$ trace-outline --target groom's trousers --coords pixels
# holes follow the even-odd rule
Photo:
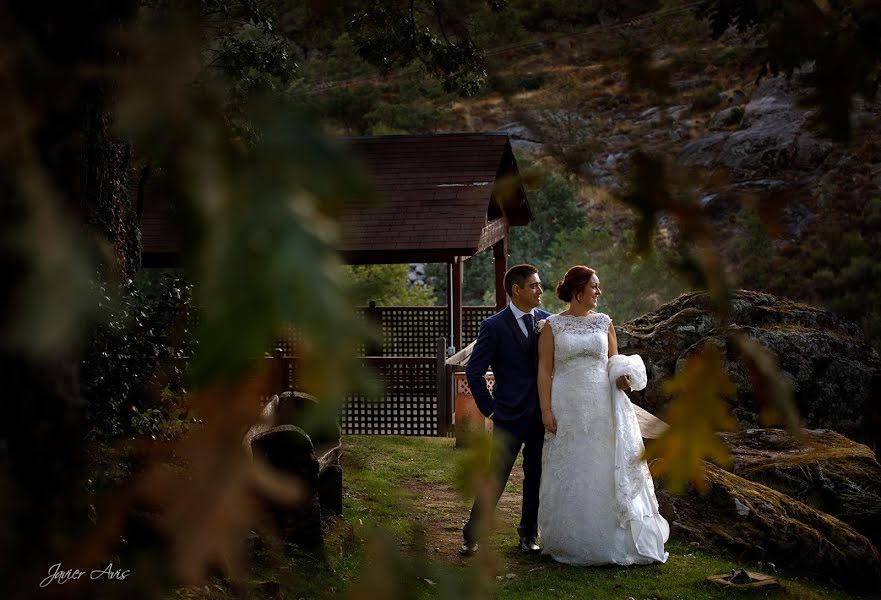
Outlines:
[[[466,542],[471,543],[485,533],[481,528],[489,526],[489,520],[484,517],[492,514],[506,485],[518,454],[523,448],[523,467],[524,475],[521,518],[518,530],[521,537],[534,537],[537,533],[537,521],[541,472],[542,449],[545,430],[540,419],[533,416],[524,423],[511,424],[500,422],[494,422],[493,431],[493,444],[490,459],[489,471],[491,488],[486,496],[476,498],[471,510],[470,517],[463,530],[463,535]]]

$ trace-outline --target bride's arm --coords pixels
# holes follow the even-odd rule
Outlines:
[[[551,382],[554,364],[554,341],[552,329],[547,322],[539,335],[538,344],[538,356],[539,360],[537,378],[537,383],[543,423],[547,431],[551,433],[556,433],[556,422],[551,405]]]
[[[618,353],[618,349],[617,338],[613,322],[610,322],[608,332],[608,357],[610,358]],[[631,389],[630,380],[625,374],[616,379],[616,385],[619,390]]]

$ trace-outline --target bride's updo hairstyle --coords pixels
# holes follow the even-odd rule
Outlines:
[[[570,268],[566,273],[563,280],[559,281],[556,287],[556,294],[559,299],[564,302],[569,303],[575,298],[583,292],[585,287],[590,283],[591,279],[595,274],[594,270],[588,267],[580,265],[577,265]]]

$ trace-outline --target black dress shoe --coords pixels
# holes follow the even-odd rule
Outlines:
[[[524,536],[520,538],[519,549],[522,553],[527,554],[537,554],[541,552],[541,547],[537,545],[534,536]]]
[[[473,541],[471,542],[465,541],[459,549],[458,553],[463,556],[470,556],[476,553],[478,547],[478,543]]]

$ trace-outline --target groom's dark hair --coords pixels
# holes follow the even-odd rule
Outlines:
[[[510,298],[512,295],[513,284],[515,284],[521,287],[525,287],[525,280],[532,275],[538,273],[538,269],[534,266],[530,264],[517,264],[506,271],[504,278],[504,289]]]

